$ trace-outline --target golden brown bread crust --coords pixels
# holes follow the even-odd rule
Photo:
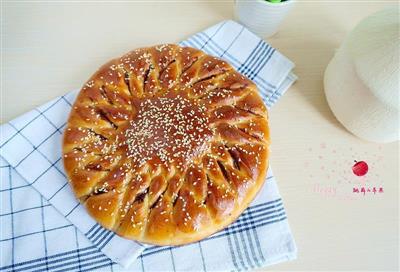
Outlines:
[[[252,201],[264,182],[268,165],[269,145],[269,135],[267,111],[254,83],[237,72],[224,61],[208,55],[197,49],[169,44],[135,50],[102,66],[83,87],[73,106],[64,135],[63,149],[65,169],[74,192],[91,216],[107,229],[111,229],[119,235],[137,241],[160,245],[179,245],[197,241],[216,232],[234,221]]]

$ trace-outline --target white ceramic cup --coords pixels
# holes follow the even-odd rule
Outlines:
[[[272,3],[265,0],[235,0],[235,8],[236,18],[251,31],[260,36],[264,38],[270,37],[275,34],[278,30],[279,26],[290,10],[293,6],[294,0],[290,0],[278,3]]]

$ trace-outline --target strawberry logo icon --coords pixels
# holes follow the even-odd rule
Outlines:
[[[368,164],[364,161],[354,161],[355,163],[352,167],[352,169],[353,173],[357,176],[363,176],[367,174],[368,170]]]

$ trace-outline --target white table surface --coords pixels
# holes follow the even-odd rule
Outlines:
[[[397,1],[299,1],[276,35],[266,40],[296,63],[295,73],[299,76],[299,80],[277,104],[270,113],[272,139],[272,162],[299,250],[298,260],[264,269],[272,270],[398,270],[399,164],[399,142],[383,145],[365,142],[350,134],[334,117],[325,100],[322,81],[324,69],[348,31],[365,16],[386,6],[395,5]],[[105,61],[137,47],[168,42],[175,42],[222,20],[233,18],[233,1],[165,1],[107,2],[99,3],[62,1],[56,2],[30,2],[2,1],[1,28],[2,52],[1,89],[1,123],[6,122],[32,108],[68,91],[79,88],[88,77]],[[366,178],[366,186],[383,186],[384,193],[363,195],[352,193],[352,188],[362,184],[351,172],[352,160],[366,160],[371,169]]]

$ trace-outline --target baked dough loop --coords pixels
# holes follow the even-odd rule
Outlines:
[[[102,66],[82,88],[73,106],[64,135],[63,148],[64,166],[74,193],[92,217],[104,227],[123,237],[141,242],[159,245],[180,245],[200,240],[222,229],[235,220],[251,202],[264,183],[268,166],[269,136],[267,110],[254,83],[237,72],[225,61],[208,55],[197,49],[168,44],[134,50]]]

